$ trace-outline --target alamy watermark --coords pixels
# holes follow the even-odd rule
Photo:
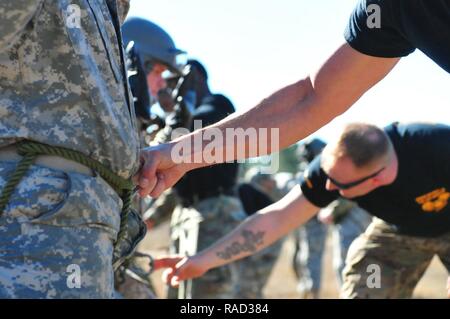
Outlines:
[[[371,29],[377,29],[381,28],[381,8],[379,5],[375,4],[369,4],[366,9],[367,18],[366,23],[368,28]]]
[[[79,265],[75,264],[71,264],[67,266],[66,271],[69,274],[66,281],[66,284],[69,289],[80,289],[81,287],[81,269]]]
[[[367,268],[367,273],[370,273],[366,280],[366,284],[369,289],[380,289],[381,287],[381,267],[377,264],[369,264]]]
[[[174,146],[171,155],[172,161],[177,164],[186,163],[206,163],[211,164],[215,163],[232,162],[237,158],[237,162],[241,163],[245,162],[245,157],[255,158],[260,154],[265,154],[279,150],[279,128],[225,128],[225,135],[219,128],[210,128],[197,134],[193,137],[183,139]],[[273,174],[279,171],[279,156],[277,152],[269,156],[264,156],[252,161],[260,164],[261,173],[266,174]],[[171,136],[172,140],[180,136],[190,133],[189,129],[183,128],[178,128],[173,131]],[[202,120],[194,120],[194,131],[202,128]],[[226,144],[226,150],[222,149]]]
[[[65,22],[67,28],[80,28],[81,26],[81,10],[79,6],[75,4],[71,4],[67,6],[67,7],[63,12],[63,14]]]

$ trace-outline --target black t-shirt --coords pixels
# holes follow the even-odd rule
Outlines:
[[[231,163],[226,163],[193,170],[184,175],[182,179],[175,185],[175,189],[180,197],[188,202],[192,199],[194,195],[203,196],[210,194],[212,195],[216,192],[228,190],[235,186],[237,180],[238,170],[238,163],[235,162]],[[210,125],[219,121],[235,111],[234,107],[230,100],[224,96],[219,94],[214,94],[205,98],[194,112],[193,116],[193,120],[202,120],[202,127]],[[193,130],[194,126],[190,128]]]
[[[254,187],[253,185],[247,183],[243,183],[238,186],[238,194],[240,198],[244,208],[245,212],[249,215],[251,215],[264,208],[274,203],[273,201],[268,195]]]
[[[385,130],[393,144],[395,150],[398,157],[399,167],[397,178],[392,184],[380,187],[366,195],[351,199],[370,213],[396,226],[399,232],[408,235],[428,237],[434,237],[450,231],[450,126],[439,124],[402,124],[394,123],[385,128]],[[340,196],[338,191],[326,191],[325,186],[327,177],[320,166],[320,155],[308,167],[300,182],[301,188],[304,195],[311,203],[319,207],[324,207]]]
[[[450,74],[450,0],[360,0],[352,14],[345,32],[345,39],[354,49],[364,54],[379,57],[403,57],[413,52],[416,48],[422,51]],[[376,21],[380,21],[379,26]],[[378,15],[380,19],[376,20]]]

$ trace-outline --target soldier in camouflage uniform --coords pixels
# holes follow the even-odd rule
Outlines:
[[[147,128],[153,121],[151,110],[152,105],[156,103],[157,92],[165,88],[165,82],[162,76],[163,72],[170,69],[178,75],[182,74],[183,65],[177,63],[179,56],[184,54],[185,52],[176,48],[173,40],[164,30],[157,25],[143,18],[134,17],[129,19],[123,24],[122,29],[127,58],[128,76],[133,97],[142,148],[146,146]],[[115,285],[118,293],[123,297],[129,299],[146,299],[155,298],[153,286],[149,277],[149,269],[151,272],[151,257],[141,252],[138,250],[129,261],[115,272],[116,281]],[[149,198],[135,197],[133,203],[136,210],[143,216],[151,201]]]
[[[239,283],[239,294],[240,298],[253,299],[259,299],[263,298],[263,290],[268,281],[282,248],[284,240],[279,240],[274,244],[251,256],[246,257],[238,263],[240,270],[240,275],[242,279]],[[253,204],[253,209],[248,209],[246,203],[249,199],[257,204],[259,196],[247,196],[240,192],[240,198],[244,205],[246,212],[250,215],[278,200],[289,191],[282,185],[278,185],[276,179],[276,175],[263,174],[258,167],[252,167],[245,175],[245,180],[257,191],[267,196],[269,200],[258,206]]]
[[[120,177],[128,179],[138,170],[139,143],[133,106],[126,76],[120,29],[128,7],[128,1],[100,0],[91,1],[69,0],[17,0],[0,2],[0,188],[5,185],[21,157],[17,152],[16,143],[25,140],[31,140],[76,151],[98,161]],[[84,165],[55,156],[39,156],[16,188],[0,218],[0,298],[110,298],[114,295],[112,260],[113,245],[118,234],[122,204],[120,197],[104,179]]]

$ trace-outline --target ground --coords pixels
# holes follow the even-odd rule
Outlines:
[[[281,255],[264,290],[264,294],[266,298],[277,298],[296,299],[300,296],[296,291],[296,285],[295,276],[291,266],[290,260],[294,248],[292,239],[288,237],[283,246]],[[436,256],[429,268],[415,290],[414,294],[414,298],[446,298],[446,291],[447,273],[444,267]],[[168,224],[166,223],[149,232],[139,249],[150,252],[153,255],[158,255],[165,254],[169,240],[168,229]],[[328,241],[325,255],[323,272],[323,284],[320,292],[321,298],[338,298],[338,294],[337,283],[331,265],[331,250],[330,241]],[[164,286],[161,280],[161,271],[156,271],[152,277],[158,297],[164,298]]]

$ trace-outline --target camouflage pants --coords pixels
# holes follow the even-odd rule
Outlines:
[[[302,227],[295,231],[296,246],[293,261],[294,270],[298,280],[298,284],[297,288],[300,294],[305,298],[317,298],[320,289],[322,268],[322,260],[327,232],[327,226],[314,217]]]
[[[369,214],[364,210],[358,207],[349,212],[341,222],[332,226],[333,244],[333,266],[339,286],[342,286],[343,282],[342,272],[345,266],[345,262],[348,250],[354,240],[366,230],[372,219],[372,215]]]
[[[223,195],[218,197],[210,198],[201,201],[191,208],[177,208],[174,213],[171,226],[172,230],[172,238],[176,252],[184,253],[191,255],[206,248],[222,237],[229,233],[247,217],[239,200],[233,197]],[[177,298],[191,298],[200,299],[215,298],[219,299],[232,298],[245,298],[260,297],[256,292],[267,279],[259,277],[257,282],[254,274],[249,278],[244,275],[252,272],[257,263],[264,259],[264,254],[254,258],[236,262],[208,271],[205,275],[197,279],[181,283]],[[169,291],[169,297],[176,298],[174,291]],[[276,258],[267,257],[274,263]],[[270,252],[275,248],[270,248]]]
[[[114,297],[112,261],[113,242],[116,238],[120,221],[121,200],[103,179],[75,173],[68,173],[35,165],[31,167],[16,189],[0,219],[0,298],[110,298]],[[17,164],[16,162],[0,162],[0,190]]]
[[[450,233],[434,238],[427,238],[408,236],[399,234],[394,227],[375,217],[366,232],[356,239],[350,247],[343,273],[344,281],[341,293],[343,298],[410,298],[416,285],[426,270],[434,255],[438,255],[445,267],[450,271]],[[379,269],[379,280],[377,285],[375,274]]]
[[[322,274],[322,262],[328,227],[316,218],[313,218],[296,232],[296,250],[293,261],[295,270],[298,280],[298,291],[306,298],[318,298],[321,284]],[[348,250],[354,239],[358,237],[367,227],[371,219],[371,215],[359,208],[353,208],[339,224],[329,226],[332,228],[333,242],[333,266],[339,285],[342,285],[342,275]]]

